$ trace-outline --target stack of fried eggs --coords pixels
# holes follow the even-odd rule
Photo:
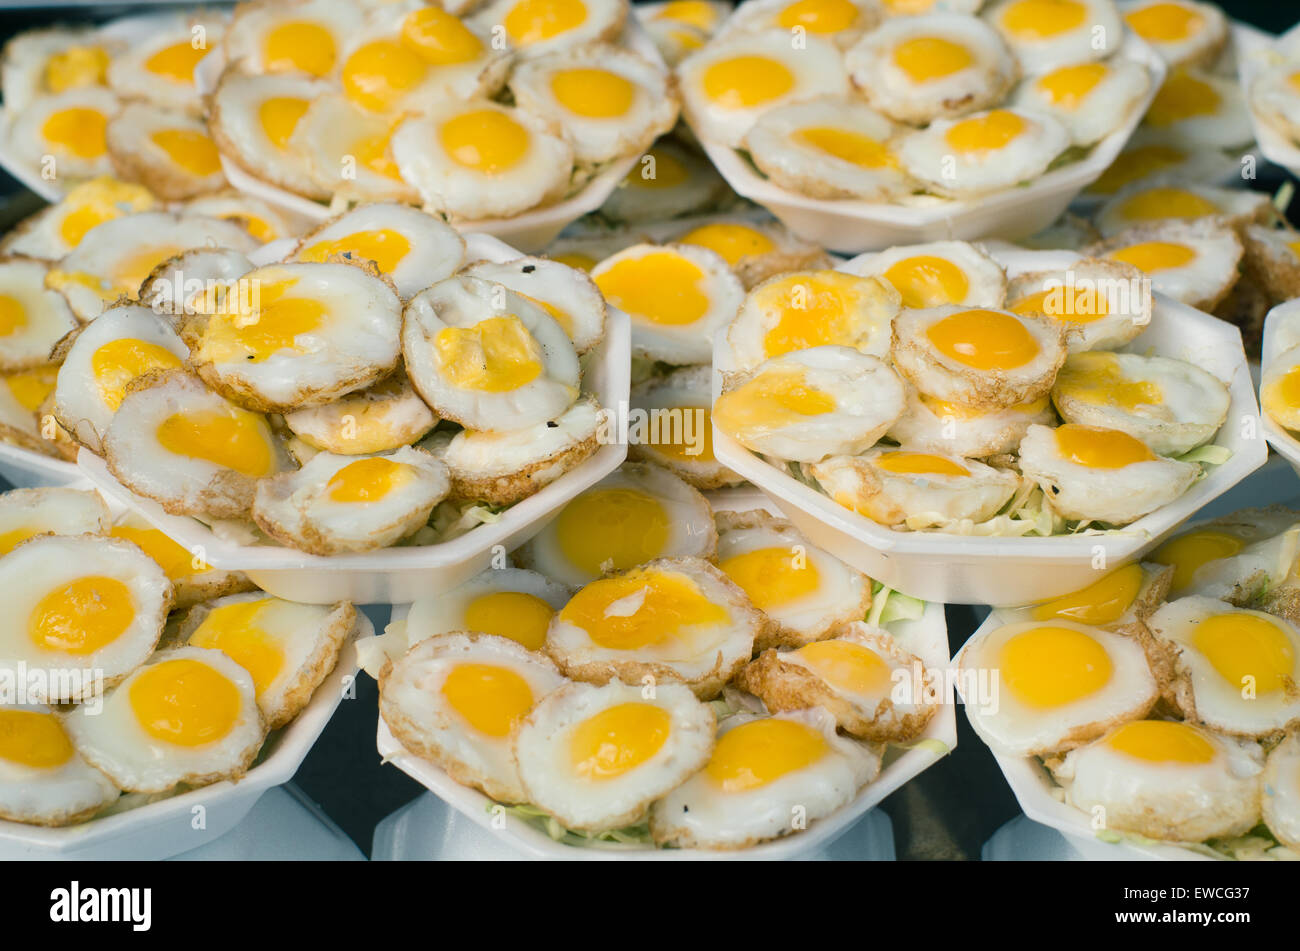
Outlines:
[[[52,388],[23,397],[35,384],[9,384],[18,412],[11,432],[28,436],[17,424],[53,429],[59,439],[100,454],[123,485],[175,515],[192,515],[241,543],[277,543],[320,555],[367,551],[396,544],[433,544],[463,533],[552,482],[595,452],[603,416],[594,398],[582,391],[583,356],[604,338],[605,303],[586,275],[558,262],[528,257],[499,263],[469,259],[463,238],[445,223],[405,204],[357,206],[304,236],[282,262],[254,268],[246,255],[256,244],[240,226],[216,219],[154,212],[121,216],[92,229],[74,250],[52,266],[16,259],[7,266],[34,286],[32,302],[14,311],[9,347],[32,362]],[[120,298],[107,307],[96,289],[106,274],[120,274]],[[38,302],[49,314],[36,320]]]
[[[866,0],[752,0],[743,4],[703,49],[684,58],[677,67],[684,114],[701,141],[743,150],[759,171],[779,186],[817,199],[850,199],[908,205],[977,198],[1032,182],[1050,169],[1084,157],[1095,144],[1125,125],[1145,100],[1152,80],[1145,65],[1117,54],[1126,31],[1113,0],[1003,0],[980,12],[980,2],[949,4],[911,16]]]
[[[999,610],[956,658],[972,727],[999,755],[1038,758],[1055,780],[1057,796],[1086,814],[1094,832],[1109,842],[1129,836],[1178,843],[1236,858],[1299,858],[1300,854],[1300,596],[1296,573],[1300,513],[1276,507],[1245,510],[1189,528],[1158,547],[1145,561],[1112,570],[1081,591],[1030,607]],[[998,695],[970,693],[991,677],[998,679]]]
[[[1289,432],[1294,437],[1300,430],[1300,300],[1278,306],[1269,317],[1274,344],[1272,361],[1262,368],[1260,395],[1261,408],[1276,424]]]
[[[1152,320],[1152,295],[1143,292],[1139,272],[1119,254],[1080,258],[1067,265],[1009,276],[979,247],[961,242],[939,242],[862,255],[835,271],[791,272],[751,289],[726,332],[731,359],[712,413],[718,427],[751,450],[770,458],[852,511],[890,528],[990,535],[1046,535],[1127,525],[1181,496],[1202,474],[1204,465],[1225,461],[1222,451],[1207,446],[1228,417],[1227,384],[1187,361],[1147,353],[1139,337]]]
[[[787,522],[761,511],[715,512],[701,493],[669,470],[632,461],[570,502],[546,528],[513,556],[514,566],[491,569],[460,586],[419,600],[383,636],[357,645],[363,667],[379,678],[382,719],[405,749],[511,809],[518,817],[540,819],[557,839],[575,844],[606,841],[708,849],[738,849],[798,831],[849,804],[879,773],[886,747],[911,745],[926,729],[937,708],[922,692],[899,693],[899,680],[927,674],[912,650],[880,625],[895,594],[872,595],[872,581],[807,541]]]
[[[9,683],[26,685],[26,698],[0,707],[0,819],[39,825],[64,826],[119,812],[222,780],[238,781],[256,763],[270,733],[289,725],[308,704],[357,630],[358,614],[351,602],[306,606],[259,592],[243,574],[213,568],[157,530],[128,516],[115,522],[98,493],[70,488],[15,489],[0,496],[0,578],[9,592],[0,633],[0,671]]]

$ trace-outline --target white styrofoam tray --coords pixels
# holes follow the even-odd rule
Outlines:
[[[1277,38],[1251,26],[1239,23],[1234,25],[1234,39],[1237,51],[1237,64],[1239,80],[1259,148],[1264,157],[1295,175],[1300,175],[1300,143],[1295,142],[1262,120],[1251,106],[1250,90],[1253,83],[1265,69],[1284,60],[1277,48],[1287,41],[1296,46],[1300,35],[1300,25]],[[1300,45],[1296,51],[1300,55]]]
[[[1178,499],[1122,529],[1102,534],[1055,537],[1001,538],[960,536],[943,533],[894,531],[848,509],[745,448],[714,425],[714,443],[717,460],[763,490],[800,531],[812,541],[886,585],[927,601],[1004,605],[1030,603],[1080,589],[1095,578],[1094,560],[1100,546],[1108,564],[1118,567],[1149,551],[1196,511],[1265,463],[1268,449],[1259,431],[1256,396],[1237,327],[1155,293],[1152,325],[1125,349],[1134,352],[1154,352],[1196,364],[1226,383],[1230,394],[1229,416],[1213,442],[1232,450],[1232,458],[1215,468]],[[990,249],[1011,276],[1041,269],[1064,268],[1080,256],[1074,252],[1010,251],[997,247]],[[735,369],[724,327],[715,341],[713,399],[720,393],[722,373]]]
[[[880,775],[851,802],[832,815],[814,822],[803,832],[739,851],[717,851],[697,849],[662,849],[640,846],[573,847],[556,841],[536,827],[507,813],[494,815],[494,802],[478,790],[456,783],[440,768],[407,752],[393,736],[381,716],[378,720],[377,749],[384,762],[397,766],[472,821],[500,836],[503,844],[522,857],[576,860],[617,859],[663,861],[694,859],[710,860],[727,859],[768,860],[796,859],[821,850],[889,795],[944,756],[923,747],[902,750],[890,749]],[[947,630],[943,604],[930,603],[921,619],[891,623],[888,628],[904,648],[916,654],[928,669],[941,677],[948,666]],[[940,705],[923,737],[916,741],[937,740],[950,751],[956,746],[957,736],[951,684],[946,676]],[[405,620],[410,605],[394,605],[393,621]]]
[[[156,860],[183,853],[214,840],[237,825],[266,791],[290,781],[347,693],[351,697],[358,668],[353,640],[343,645],[336,667],[317,689],[309,703],[291,723],[269,735],[258,762],[237,783],[227,780],[81,824],[57,828],[47,828],[0,820],[0,859],[115,859]],[[358,609],[357,637],[372,635],[372,621]]]
[[[1274,307],[1266,316],[1263,333],[1261,367],[1261,399],[1262,395],[1262,376],[1281,353],[1288,349],[1287,340],[1282,339],[1279,326],[1283,313],[1300,310],[1300,304],[1288,302]],[[1300,440],[1274,421],[1266,412],[1261,412],[1261,427],[1267,443],[1289,463],[1296,473],[1300,476]],[[1300,334],[1296,334],[1290,345],[1300,344]],[[1295,317],[1300,320],[1300,313]]]
[[[1148,45],[1129,32],[1117,55],[1144,64],[1153,80],[1146,96],[1122,126],[1101,140],[1080,160],[1051,170],[1027,185],[969,199],[946,201],[920,206],[852,200],[815,199],[784,188],[764,177],[736,150],[697,135],[710,159],[735,192],[767,208],[797,236],[833,251],[852,253],[944,239],[974,240],[987,237],[1016,238],[1031,235],[1048,226],[1062,214],[1080,191],[1099,177],[1122,150],[1164,80],[1166,65]]]
[[[0,442],[0,477],[16,488],[66,485],[83,478],[76,464],[15,445]]]
[[[242,545],[221,538],[196,518],[169,515],[155,502],[132,493],[114,478],[102,458],[82,449],[78,461],[79,470],[107,496],[129,508],[213,566],[244,571],[254,583],[270,593],[289,600],[327,604],[342,600],[366,603],[410,602],[435,588],[454,586],[489,566],[497,546],[510,551],[532,538],[566,502],[617,468],[627,456],[625,432],[617,432],[615,442],[600,446],[592,456],[531,496],[507,509],[496,522],[480,525],[458,538],[431,546],[401,546],[362,553],[322,556],[271,545]],[[584,375],[583,388],[597,397],[601,406],[614,411],[629,400],[630,370],[630,322],[625,314],[611,307],[608,312],[605,338],[592,353]],[[519,257],[519,252],[491,236],[466,234],[469,258],[502,262]],[[260,249],[253,258],[254,265],[277,259],[290,242],[278,242]]]

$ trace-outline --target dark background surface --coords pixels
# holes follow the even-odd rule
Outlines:
[[[959,744],[951,754],[885,800],[882,807],[893,820],[896,851],[900,859],[978,860],[981,846],[998,827],[1021,812],[993,758],[960,712],[957,717]],[[356,699],[344,701],[294,779],[369,856],[374,825],[421,793],[423,788],[394,767],[381,765],[376,749],[377,695],[376,683],[363,673],[358,678]],[[24,29],[60,22],[110,19],[124,15],[195,4],[66,2],[50,4],[9,0],[0,0],[0,43]],[[1226,0],[1219,4],[1229,15],[1272,32],[1283,32],[1300,19],[1300,4],[1293,0]],[[0,230],[38,208],[43,203],[0,170]],[[954,653],[977,627],[975,608],[951,604],[946,608],[950,646]],[[1283,178],[1279,170],[1264,164],[1253,187],[1273,194]]]

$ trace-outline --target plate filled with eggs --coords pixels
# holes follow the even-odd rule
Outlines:
[[[163,858],[199,846],[235,826],[265,791],[290,780],[343,698],[357,669],[351,640],[372,634],[371,622],[349,601],[312,605],[289,602],[259,591],[243,573],[208,566],[157,529],[88,488],[57,487],[12,490],[0,496],[0,574],[13,589],[3,631],[0,670],[5,695],[0,720],[0,854],[8,858]]]
[[[525,257],[488,235],[461,236],[442,221],[405,205],[381,204],[354,208],[303,237],[247,255],[230,247],[206,247],[182,253],[159,267],[140,289],[140,301],[114,305],[65,341],[51,413],[81,448],[79,467],[96,485],[217,567],[248,571],[266,590],[301,601],[329,604],[346,594],[360,603],[411,600],[433,583],[453,584],[486,567],[496,551],[516,547],[539,529],[553,509],[615,468],[627,454],[617,421],[603,411],[628,400],[628,319],[607,305],[587,276],[559,262]]]
[[[712,415],[717,459],[761,488],[811,539],[890,586],[928,600],[1012,604],[1060,594],[1085,584],[1097,559],[1120,565],[1147,551],[1197,509],[1262,465],[1266,457],[1250,376],[1236,328],[1151,291],[1132,260],[1172,254],[1186,282],[1200,279],[1193,260],[1212,251],[1185,235],[1181,242],[1151,240],[1085,257],[1075,252],[994,251],[961,242],[938,242],[859,256],[835,271],[792,272],[757,285],[715,343]],[[1177,267],[1162,271],[1166,285],[1178,279]]]
[[[950,695],[943,679],[947,636],[942,605],[921,603],[884,588],[806,540],[789,522],[764,510],[711,510],[703,496],[663,469],[632,462],[614,477],[583,494],[504,568],[488,570],[460,586],[397,607],[384,635],[358,645],[365,669],[380,680],[379,752],[522,856],[577,859],[796,858],[827,844],[894,790],[948,752],[957,743]],[[634,527],[653,504],[675,529],[656,543]],[[577,521],[606,528],[597,539],[578,537]]]
[[[1126,30],[1111,0],[1005,0],[979,13],[948,10],[912,16],[883,16],[876,4],[829,0],[817,4],[751,0],[706,45],[677,64],[684,116],[715,165],[736,192],[768,208],[799,236],[840,252],[855,252],[942,238],[1022,237],[1044,228],[1115,159],[1163,82],[1166,65],[1153,50]]]
[[[1300,745],[1300,708],[1295,569],[1300,513],[1275,506],[1247,510],[1189,526],[1141,561],[1100,575],[1086,588],[1037,605],[993,611],[955,658],[956,682],[973,729],[990,747],[1027,816],[1062,832],[1090,856],[1160,859],[1295,859],[1300,852]]]

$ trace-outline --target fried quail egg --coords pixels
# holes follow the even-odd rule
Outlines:
[[[634,7],[634,11],[641,20],[641,26],[646,27],[655,22],[678,24],[696,29],[706,37],[712,35],[727,19],[734,10],[729,3],[713,0],[667,0],[667,2],[650,7]]]
[[[93,535],[45,535],[31,538],[0,559],[0,584],[6,592],[6,614],[0,628],[0,667],[11,677],[22,676],[22,667],[49,672],[46,678],[27,677],[28,694],[43,702],[88,701],[101,673],[103,686],[114,686],[149,656],[160,637],[171,601],[171,585],[162,569],[141,550],[129,542]]]
[[[115,413],[135,380],[153,373],[180,368],[189,351],[168,324],[147,308],[137,305],[124,305],[110,309],[84,328],[72,341],[60,370],[54,394],[54,414],[59,423],[80,443],[95,452],[102,452],[102,440]]]
[[[815,35],[805,36],[797,49],[788,30],[779,29],[751,33],[743,32],[717,40],[679,63],[677,72],[685,116],[695,133],[707,141],[738,148],[757,119],[768,110],[785,104],[822,95],[845,96],[851,87],[843,57],[833,42]]]
[[[680,143],[663,137],[644,153],[601,207],[601,214],[616,221],[631,222],[664,220],[700,210],[716,204],[730,189],[709,161]]]
[[[258,481],[251,516],[268,535],[293,548],[319,555],[369,551],[394,545],[427,523],[435,505],[447,496],[451,484],[445,465],[421,450],[403,447],[388,455],[344,456],[327,453],[316,454],[300,469]]]
[[[229,294],[219,312],[185,325],[184,333],[192,349],[191,366],[210,387],[242,405],[266,412],[283,412],[323,404],[370,385],[392,373],[400,359],[401,304],[390,283],[361,268],[339,263],[291,263],[265,266],[243,276],[237,302]]]
[[[464,257],[464,239],[445,223],[416,209],[396,204],[378,204],[359,207],[343,214],[305,235],[287,261],[323,262],[337,255],[374,262],[381,273],[392,281],[402,299],[406,300],[425,287],[451,276],[460,266]]]
[[[787,521],[757,510],[743,513],[720,512],[714,515],[719,534],[717,565],[744,592],[766,620],[756,639],[756,651],[778,646],[797,647],[831,636],[838,626],[863,619],[871,605],[871,579],[809,542]]]
[[[972,683],[990,681],[990,695],[983,704],[967,697],[966,711],[976,733],[997,752],[1010,756],[1042,755],[1081,746],[1119,724],[1145,716],[1159,698],[1159,686],[1150,669],[1143,648],[1135,638],[1064,619],[1053,619],[1048,622],[1030,621],[1000,625],[972,638],[958,654],[958,684],[968,689]]]
[[[567,585],[580,586],[597,579],[609,571],[625,571],[656,559],[682,557],[713,558],[718,538],[708,502],[700,492],[665,469],[643,463],[627,463],[570,501],[537,535],[515,552],[515,562]]]
[[[717,253],[701,246],[676,244],[662,245],[636,244],[604,260],[594,268],[590,276],[609,304],[626,312],[632,321],[632,356],[679,365],[705,363],[711,359],[713,338],[717,330],[733,317],[745,296],[740,280]]]
[[[1281,510],[1281,521],[1269,510],[1248,510],[1204,524],[1178,534],[1162,544],[1146,557],[1148,561],[1173,568],[1174,572],[1170,587],[1170,595],[1178,595],[1201,589],[1199,582],[1215,569],[1202,573],[1202,569],[1235,558],[1250,546],[1283,532],[1296,522],[1295,513]]]
[[[107,69],[113,55],[120,52],[119,45],[93,28],[52,27],[25,31],[12,38],[5,44],[0,62],[0,80],[7,109],[16,114],[38,96],[63,92],[70,89],[105,85]]]
[[[1228,25],[1226,15],[1215,5],[1194,0],[1133,0],[1119,5],[1127,26],[1156,51],[1170,66],[1187,65],[1212,65],[1228,42]]]
[[[894,123],[865,104],[842,95],[801,101],[769,110],[756,121],[742,142],[756,166],[776,184],[814,198],[880,201],[908,193],[912,189],[889,144],[895,133]]]
[[[890,283],[901,294],[902,306],[911,309],[921,309],[951,304],[972,307],[1000,308],[1005,300],[1007,281],[1002,267],[978,246],[962,241],[940,241],[923,244],[893,247],[881,252],[859,255],[844,265],[847,272],[867,277],[879,277]]]
[[[1195,308],[1208,312],[1227,296],[1239,277],[1238,266],[1243,253],[1242,242],[1232,228],[1213,220],[1204,219],[1190,222],[1170,221],[1129,229],[1085,250],[1085,254],[1119,261],[1134,266],[1149,277],[1153,289]]]
[[[438,420],[415,391],[404,373],[399,372],[366,389],[350,393],[334,402],[321,406],[297,410],[285,414],[285,423],[291,431],[311,448],[341,455],[358,455],[385,452],[415,443],[433,429]]]
[[[1085,197],[1110,197],[1127,185],[1152,182],[1166,178],[1177,181],[1206,182],[1225,181],[1241,173],[1236,159],[1218,150],[1195,149],[1167,142],[1160,136],[1139,128],[1123,150],[1101,176],[1084,190]]]
[[[438,455],[447,466],[450,474],[452,498],[478,500],[493,505],[511,505],[534,494],[589,458],[596,452],[609,421],[594,398],[583,398],[554,420],[529,427],[504,431],[484,431],[462,430],[454,435]]]
[[[454,219],[469,220],[513,216],[560,199],[570,186],[573,158],[572,146],[551,132],[547,124],[527,111],[485,100],[445,101],[426,110],[422,115],[404,120],[393,133],[390,148],[403,179],[417,189],[429,209]]]
[[[119,790],[103,773],[87,764],[76,751],[57,712],[52,708],[41,705],[6,705],[0,711],[0,819],[44,826],[72,825],[87,819],[118,798]]]
[[[907,134],[898,142],[897,153],[906,172],[940,194],[967,196],[1012,187],[1040,176],[1069,145],[1069,134],[1064,126],[1050,115],[1011,108],[1000,108],[956,119],[938,119],[924,130]]]
[[[659,135],[669,131],[676,121],[679,107],[666,70],[629,50],[606,44],[566,49],[525,61],[510,77],[508,88],[521,109],[564,129],[578,163],[593,165],[644,152]]]
[[[619,35],[627,18],[629,5],[621,0],[494,0],[468,18],[468,24],[490,32],[494,27],[504,28],[504,37],[510,47],[530,57],[592,41],[611,40]]]
[[[1053,509],[1066,519],[1102,522],[1117,525],[1128,524],[1181,496],[1200,477],[1200,465],[1158,456],[1140,439],[1115,429],[1068,423],[1053,430],[1043,426],[1031,426],[1020,444],[1019,466],[1025,475],[1039,484]]]
[[[195,71],[201,61],[221,42],[225,28],[224,15],[214,15],[209,11],[197,11],[193,14],[164,15],[140,21],[139,28],[126,48],[114,55],[107,71],[108,85],[125,100],[143,100],[165,108],[200,114],[203,108],[201,95],[195,81]]]
[[[821,270],[787,273],[765,281],[748,292],[726,335],[738,368],[750,369],[767,360],[818,346],[848,347],[873,356],[885,357],[889,344],[889,328],[900,309],[900,295],[891,284],[879,278],[858,276],[838,271]]]
[[[124,179],[145,183],[161,198],[168,200],[182,200],[222,189],[227,184],[216,145],[208,134],[205,122],[189,116],[143,103],[129,103],[108,123],[106,135],[107,147],[117,173]]]
[[[332,76],[340,66],[342,52],[350,39],[361,31],[365,22],[365,12],[361,4],[339,4],[330,0],[273,0],[239,6],[222,40],[226,63],[243,61],[249,73],[293,73],[316,77]]]
[[[711,369],[707,366],[681,367],[664,377],[652,377],[634,387],[630,397],[633,417],[644,421],[643,430],[629,433],[629,456],[660,465],[702,491],[742,483],[744,479],[718,463],[713,448],[711,401]]]
[[[1029,426],[1035,424],[1051,425],[1057,419],[1048,396],[1009,408],[984,411],[927,396],[909,384],[906,389],[904,412],[886,431],[889,438],[918,452],[951,454],[964,458],[980,458],[1015,451]]]
[[[1160,720],[1140,720],[1120,726],[1103,738],[1068,754],[1052,771],[1057,783],[1065,789],[1065,802],[1103,820],[1108,830],[1135,833],[1151,839],[1196,842],[1211,838],[1245,834],[1260,821],[1262,754],[1255,743],[1243,744],[1184,723]]]
[[[184,325],[189,317],[215,310],[219,302],[233,289],[238,292],[238,279],[252,270],[253,266],[244,254],[229,249],[204,247],[185,251],[159,264],[142,283],[139,293],[140,303],[176,330]]]
[[[766,650],[737,676],[738,686],[758,696],[769,710],[775,713],[821,707],[831,714],[841,729],[855,737],[875,743],[906,744],[922,734],[938,707],[937,698],[927,698],[924,685],[930,677],[919,658],[900,646],[886,630],[857,620],[833,632],[832,636],[786,652]]]
[[[739,714],[723,720],[712,755],[704,768],[652,806],[650,825],[656,844],[687,848],[738,849],[803,830],[807,821],[826,818],[854,799],[859,790],[879,774],[881,750],[836,734],[834,718],[824,710],[810,709],[765,716]]]
[[[896,120],[921,126],[938,118],[958,116],[1000,103],[1018,77],[1016,60],[995,30],[976,17],[954,13],[935,13],[889,20],[860,39],[844,56],[853,82],[875,109]]]
[[[669,20],[640,18],[640,25],[654,43],[662,60],[670,67],[674,67],[689,54],[702,48],[709,38],[706,33],[685,23]]]
[[[1275,423],[1290,431],[1300,431],[1300,347],[1293,347],[1277,355],[1264,371],[1260,393],[1261,407]]]
[[[460,631],[470,631],[513,640],[529,651],[540,651],[544,645],[547,628],[553,615],[567,603],[571,594],[567,587],[533,571],[517,568],[487,569],[457,587],[414,601],[406,623],[406,642],[413,645],[431,636]]]
[[[38,97],[14,118],[8,133],[8,144],[14,158],[46,178],[53,178],[56,182],[72,184],[78,180],[111,174],[112,166],[106,144],[107,123],[120,107],[117,97],[106,88],[90,86],[70,89],[61,93]]]
[[[1163,605],[1148,622],[1151,632],[1176,650],[1172,696],[1184,718],[1214,731],[1239,736],[1262,737],[1300,722],[1300,634],[1290,622],[1263,612],[1234,607],[1211,597],[1191,596]]]
[[[1282,302],[1300,298],[1300,233],[1289,229],[1280,229],[1251,224],[1240,231],[1244,246],[1244,255],[1241,263],[1243,274],[1258,285],[1270,301]]]
[[[773,276],[795,270],[829,267],[830,258],[819,246],[799,239],[777,221],[758,219],[742,214],[733,215],[691,219],[689,223],[666,223],[660,226],[668,240],[680,244],[698,245],[714,251],[724,258],[747,290]]]
[[[48,365],[25,371],[0,375],[0,441],[37,452],[58,457],[64,455],[61,449],[67,437],[52,417],[45,418],[46,401],[53,391],[57,377],[58,366]],[[68,456],[75,460],[76,448],[74,444]]]
[[[106,532],[113,537],[135,544],[163,569],[173,586],[173,610],[180,611],[202,601],[253,589],[252,583],[242,572],[212,567],[205,562],[199,553],[186,548],[138,516],[127,514]]]
[[[1237,81],[1195,69],[1176,69],[1166,78],[1143,119],[1145,129],[1159,137],[1160,142],[1195,150],[1208,148],[1227,149],[1251,146],[1254,136],[1245,99]]]
[[[238,63],[223,73],[210,99],[209,133],[224,157],[256,179],[312,199],[327,200],[332,193],[320,185],[306,153],[295,146],[295,133],[313,100],[330,89],[327,83],[303,76],[290,74],[265,76],[243,73],[244,63]],[[361,163],[368,157],[362,152]]]
[[[1120,15],[1112,0],[1005,0],[985,12],[983,18],[998,31],[1026,73],[1038,73],[1064,66],[1105,59],[1113,54],[1122,43],[1124,30]]]
[[[1294,570],[1300,545],[1300,525],[1294,512],[1276,507],[1233,513],[1247,518],[1227,523],[1217,519],[1161,547],[1156,554],[1168,558],[1167,548],[1183,559],[1192,574],[1182,593],[1221,599],[1230,603],[1267,612],[1294,624],[1300,616],[1296,613],[1297,581]],[[1197,555],[1206,559],[1202,564],[1195,561]],[[1264,537],[1259,537],[1264,530],[1270,533]]]
[[[1250,107],[1262,121],[1293,141],[1300,140],[1300,65],[1293,59],[1262,70],[1249,89]]]
[[[886,448],[869,450],[858,456],[833,456],[808,468],[825,493],[838,504],[884,525],[916,527],[945,526],[954,522],[982,523],[997,513],[1021,487],[1021,479],[1013,472],[952,455]]]
[[[226,248],[243,253],[252,251],[258,245],[244,229],[235,223],[188,213],[147,212],[110,219],[87,232],[75,249],[55,264],[47,274],[46,286],[63,293],[77,317],[85,322],[94,318],[119,297],[135,298],[144,282],[158,265],[186,250],[213,247]]]
[[[237,191],[227,190],[218,193],[201,196],[188,202],[184,209],[189,213],[229,221],[240,225],[259,243],[265,244],[283,238],[292,237],[304,230],[296,216],[287,215],[260,199]]]
[[[289,149],[305,158],[306,171],[323,194],[350,201],[392,201],[417,204],[420,196],[402,177],[392,154],[390,137],[401,119],[366,112],[336,93],[323,93],[312,100],[295,126],[289,140]]]
[[[195,787],[227,779],[238,780],[248,770],[264,742],[268,730],[257,707],[252,676],[221,650],[187,647],[161,652],[135,671],[104,699],[102,713],[93,716],[82,705],[63,721],[80,754],[124,790],[138,792],[162,792],[182,782]]]
[[[641,821],[652,804],[705,765],[713,748],[716,723],[712,710],[694,697],[686,686],[670,683],[656,684],[653,689],[614,682],[599,686],[578,683],[566,684],[537,702],[514,735],[512,746],[526,800],[553,816],[567,829],[595,832],[624,827]]]
[[[1163,603],[1173,576],[1173,571],[1167,567],[1150,564],[1131,563],[1107,573],[1082,589],[1028,607],[1012,610],[999,609],[999,614],[1009,622],[1032,621],[1043,623],[1062,619],[1121,633],[1132,634],[1137,624],[1146,620]]]
[[[873,445],[903,412],[904,386],[892,368],[878,358],[846,347],[822,346],[790,353],[728,378],[713,408],[712,420],[718,428],[754,452],[800,462],[817,462],[832,455],[855,454]]]
[[[357,610],[350,602],[327,605],[293,603],[258,591],[224,597],[199,606],[187,614],[180,633],[187,647],[219,649],[251,675],[258,706],[270,730],[290,723],[310,701],[314,693],[335,666],[346,641],[356,628]]]
[[[1052,391],[1053,402],[1065,422],[1120,430],[1143,441],[1158,455],[1179,456],[1212,439],[1227,418],[1230,400],[1226,385],[1212,374],[1183,360],[1127,353],[1089,352],[1070,355],[1059,372]]]
[[[140,185],[124,183],[106,176],[76,185],[56,204],[48,207],[20,223],[0,241],[0,249],[6,254],[18,255],[56,261],[72,251],[92,228],[108,220],[127,214],[152,210],[158,202],[148,189]]]
[[[1059,322],[1066,330],[1066,346],[1071,353],[1093,350],[1111,350],[1132,341],[1150,324],[1153,304],[1149,286],[1137,268],[1116,260],[1081,258],[1065,269],[1024,273],[1011,280],[1007,294],[1007,309],[1022,315],[1045,317]]]
[[[1267,195],[1255,192],[1194,184],[1139,184],[1121,190],[1104,204],[1095,215],[1094,222],[1104,237],[1111,237],[1129,228],[1156,224],[1162,221],[1209,218],[1237,227],[1253,221],[1264,221],[1271,213],[1271,205]]]
[[[65,535],[104,534],[110,525],[109,509],[96,491],[59,487],[39,488],[11,489],[0,495],[0,556],[6,555],[18,545],[32,537],[47,534]]]
[[[195,375],[173,370],[128,393],[110,422],[103,446],[108,466],[118,480],[133,491],[159,502],[167,512],[217,518],[247,518],[257,481],[288,467],[289,458],[263,415],[245,410],[207,389]]]
[[[753,0],[738,7],[734,15],[726,20],[718,35],[729,36],[734,32],[743,31],[784,30],[792,34],[798,31],[833,41],[842,48],[851,45],[863,32],[876,26],[881,18],[880,6],[873,0]]]
[[[504,430],[525,428],[556,419],[575,401],[579,390],[579,367],[575,349],[559,323],[542,308],[500,284],[458,275],[420,292],[407,305],[403,316],[402,348],[410,380],[421,397],[441,416],[474,430]]]
[[[0,259],[0,373],[34,369],[50,362],[52,349],[59,340],[79,325],[63,297],[45,287],[46,265],[40,261],[14,257]]]
[[[920,310],[904,310],[892,323],[891,357],[897,370],[922,392],[935,398],[983,410],[1008,408],[1032,402],[1047,393],[1067,353],[1061,324],[1044,318],[1024,316],[1007,311],[951,305]]]
[[[1072,146],[1089,147],[1123,126],[1142,103],[1153,81],[1143,64],[1128,60],[1117,59],[1109,61],[1092,61],[1059,66],[1043,74],[1029,77],[1020,84],[1012,100],[1014,104],[1027,110],[1043,112],[1058,120],[1069,132]]]
[[[511,803],[527,801],[511,749],[511,740],[536,703],[566,682],[549,658],[500,635],[455,631],[421,639],[380,678],[380,713],[386,724],[405,749],[443,769],[457,782],[475,787],[497,801]]]
[[[1261,800],[1262,818],[1269,829],[1279,841],[1294,850],[1300,850],[1300,743],[1299,734],[1292,733],[1269,752],[1262,778],[1263,786]]]
[[[504,262],[480,261],[464,269],[464,275],[499,284],[541,307],[558,322],[573,343],[576,352],[581,355],[595,348],[604,337],[606,304],[599,290],[585,272],[559,261],[536,257],[522,257]]]

